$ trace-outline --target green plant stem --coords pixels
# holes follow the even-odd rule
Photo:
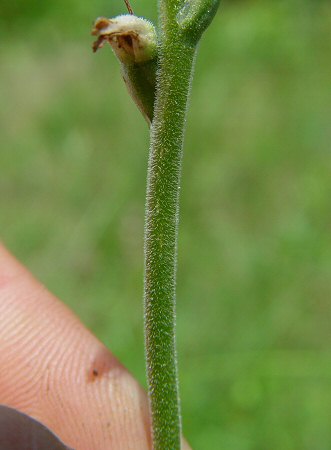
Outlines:
[[[179,2],[161,0],[160,8],[161,14],[159,52],[159,66],[154,117],[151,128],[151,142],[148,173],[145,233],[145,320],[147,371],[150,403],[151,408],[154,450],[179,450],[181,446],[181,426],[175,341],[176,266],[180,180],[184,129],[187,104],[195,53],[195,45],[190,45],[183,37],[176,21],[176,15],[180,6]]]

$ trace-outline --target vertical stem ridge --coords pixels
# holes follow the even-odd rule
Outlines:
[[[175,335],[176,274],[179,197],[183,140],[187,104],[195,52],[195,48],[188,45],[181,37],[178,29],[172,28],[166,21],[159,48],[159,68],[154,118],[151,129],[151,143],[149,161],[147,187],[145,235],[145,332],[148,385],[152,416],[153,450],[181,450],[181,428]]]

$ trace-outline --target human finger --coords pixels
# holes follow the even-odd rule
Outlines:
[[[32,416],[46,425],[68,445],[78,450],[99,450],[124,449],[145,450],[151,448],[150,425],[146,395],[131,375],[109,351],[87,330],[68,308],[53,296],[22,267],[4,248],[0,246],[0,403],[16,408]]]

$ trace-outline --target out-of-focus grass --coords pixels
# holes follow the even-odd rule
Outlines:
[[[179,248],[178,294],[178,337],[184,430],[194,449],[261,450],[329,450],[331,443],[329,420],[331,413],[331,202],[331,126],[331,7],[328,1],[226,2],[200,46],[189,116],[185,149]],[[103,2],[91,5],[71,1],[62,9],[50,8],[30,17],[26,11],[16,19],[8,5],[6,25],[2,29],[0,79],[1,122],[0,233],[6,244],[47,286],[75,310],[85,323],[108,345],[144,385],[144,369],[142,302],[144,198],[148,142],[148,129],[126,93],[114,58],[108,48],[94,56],[90,51],[89,26],[95,15],[120,13],[119,3],[113,9]],[[148,13],[155,14],[147,4]]]

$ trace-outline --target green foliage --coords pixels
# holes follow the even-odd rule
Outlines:
[[[219,7],[220,0],[186,0],[180,7],[176,15],[176,21],[183,36],[190,44],[197,43],[200,39],[202,34],[208,27],[211,23]]]
[[[330,62],[330,3],[326,1],[223,1],[222,10],[201,43],[188,122],[182,193],[178,275],[178,337],[184,433],[194,449],[261,450],[330,450],[331,389],[329,356],[330,342],[331,245],[330,240]],[[91,40],[86,34],[92,18],[102,14],[115,15],[125,10],[119,2],[112,12],[109,3],[84,3],[87,12],[77,3],[78,15],[64,23],[51,13],[41,19],[30,16],[25,28],[2,36],[0,77],[1,123],[0,231],[4,241],[52,291],[68,303],[144,384],[142,309],[139,296],[143,270],[142,263],[147,127],[126,92],[116,62],[88,50]],[[7,22],[17,25],[16,17],[7,17]],[[151,7],[146,2],[136,13]],[[105,84],[111,85],[107,95]]]

